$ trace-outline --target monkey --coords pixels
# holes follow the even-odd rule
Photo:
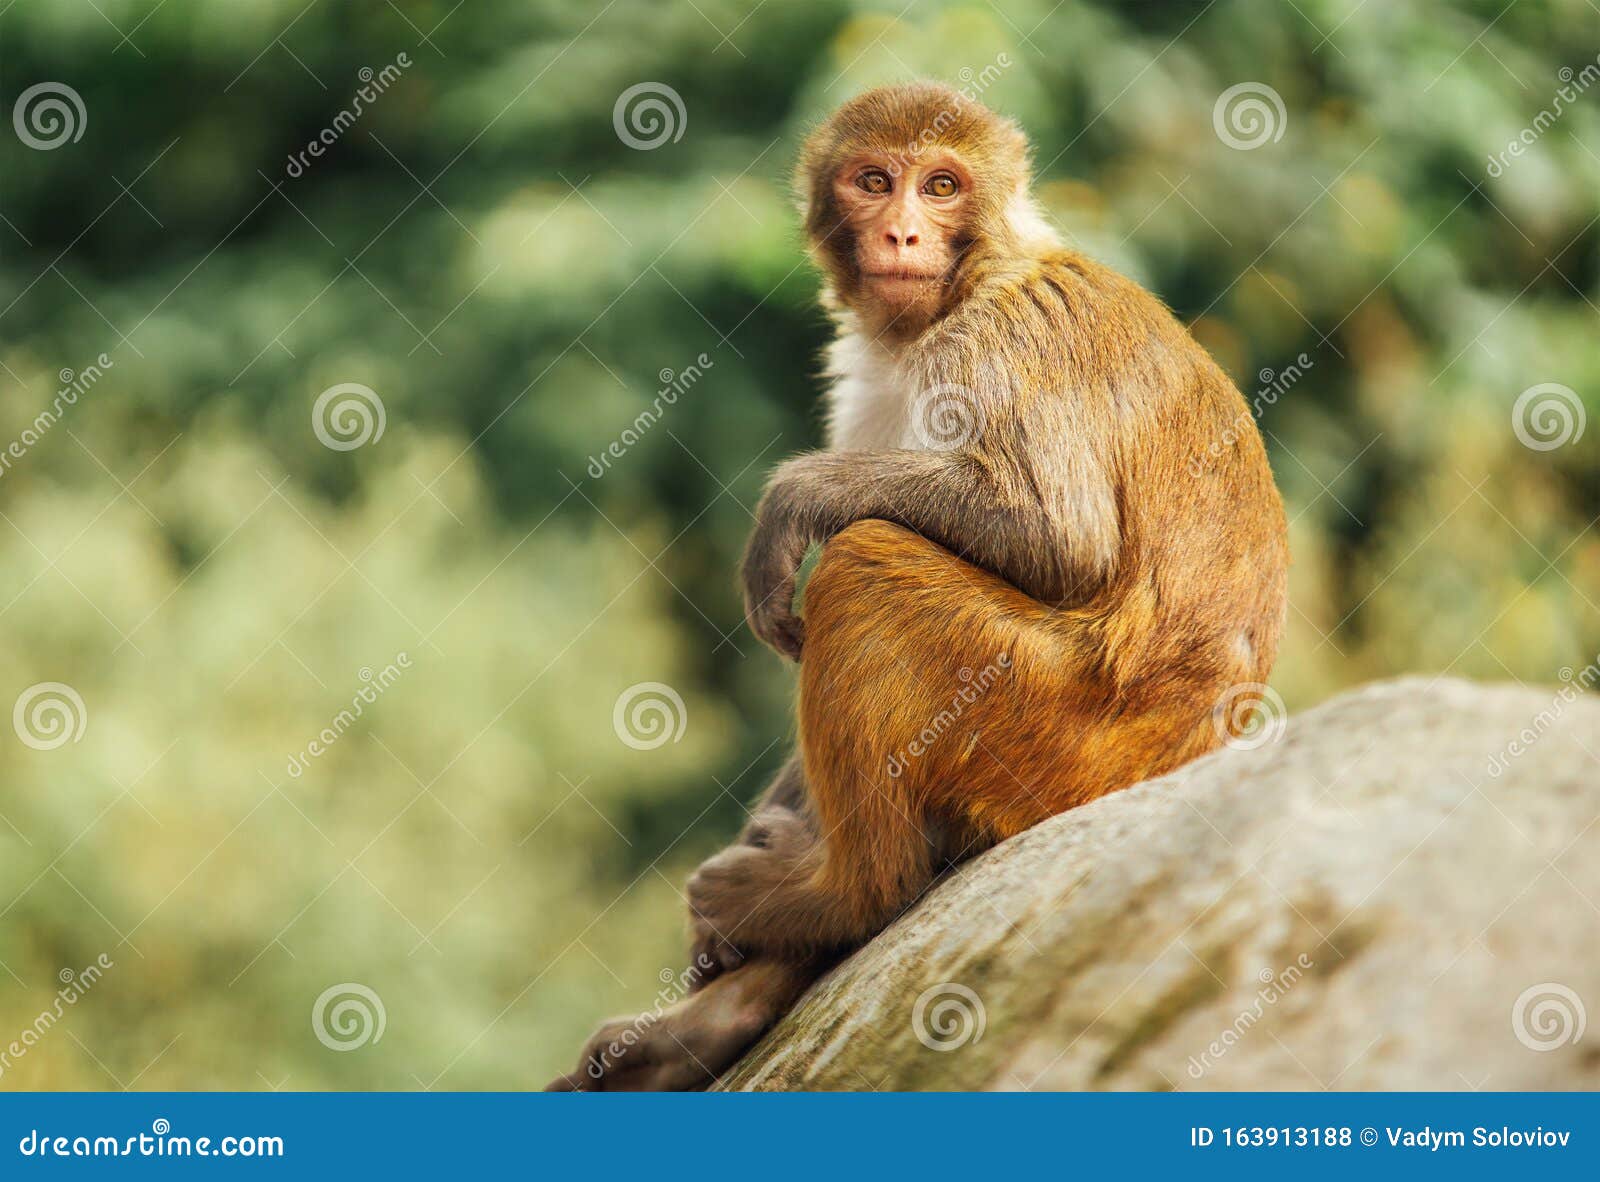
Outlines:
[[[748,622],[757,637],[799,665],[799,747],[755,808],[738,842],[699,866],[687,886],[697,990],[650,1022],[641,1044],[614,1062],[598,1062],[611,1023],[590,1041],[577,1071],[550,1086],[586,1090],[708,1087],[823,973],[896,919],[948,868],[1057,814],[1186,764],[1239,732],[1273,665],[1286,610],[1287,524],[1263,443],[1234,384],[1154,294],[1061,242],[1031,195],[1029,147],[1020,127],[954,89],[924,81],[871,90],[847,102],[808,136],[796,172],[797,195],[836,336],[827,353],[827,447],[780,463],[761,497],[740,572]],[[800,595],[797,572],[816,546],[821,554]],[[1188,461],[1200,452],[1216,458],[1197,473]]]

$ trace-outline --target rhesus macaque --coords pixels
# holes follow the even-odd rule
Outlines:
[[[782,463],[762,498],[742,570],[748,618],[756,635],[800,664],[800,748],[758,805],[739,842],[701,865],[688,885],[696,964],[709,965],[699,990],[661,1015],[603,1026],[560,1089],[693,1088],[711,1084],[831,964],[897,918],[946,867],[1061,812],[1176,767],[1215,747],[1239,727],[1238,697],[1267,679],[1284,619],[1287,552],[1283,511],[1258,432],[1237,430],[1198,476],[1191,463],[1247,411],[1236,388],[1159,301],[1136,284],[1061,244],[1030,198],[1026,140],[1015,125],[942,85],[922,83],[873,90],[847,103],[809,137],[797,173],[809,238],[839,335],[829,351],[829,447]],[[797,568],[814,544],[824,548],[796,613]],[[624,1055],[604,1053],[624,1026],[638,1033]]]

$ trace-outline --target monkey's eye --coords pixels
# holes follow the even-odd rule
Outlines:
[[[930,178],[923,186],[923,191],[928,195],[940,198],[948,198],[953,196],[959,191],[959,185],[955,178],[947,173],[940,173]]]
[[[857,178],[856,183],[858,187],[867,192],[877,194],[881,194],[889,192],[892,186],[889,176],[881,170],[875,169],[870,169],[862,172]]]

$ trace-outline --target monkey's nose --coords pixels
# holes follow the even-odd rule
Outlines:
[[[915,246],[919,241],[919,236],[914,232],[904,232],[897,229],[892,229],[886,232],[887,241],[893,246]]]

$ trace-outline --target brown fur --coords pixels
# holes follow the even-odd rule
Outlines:
[[[811,137],[800,170],[808,227],[841,329],[892,343],[896,372],[916,387],[955,386],[982,429],[950,452],[875,448],[809,453],[780,466],[760,507],[743,574],[753,630],[801,662],[800,760],[787,766],[738,844],[704,864],[689,885],[698,950],[729,972],[711,985],[774,1020],[810,973],[877,932],[925,889],[939,869],[1057,813],[1171,769],[1217,746],[1237,716],[1218,712],[1230,688],[1267,679],[1286,607],[1284,515],[1258,434],[1245,430],[1198,476],[1188,467],[1248,411],[1235,387],[1156,298],[1107,268],[1041,237],[1028,207],[1025,146],[1016,128],[944,87],[921,84],[871,92],[846,105]],[[969,192],[931,220],[929,256],[949,260],[925,300],[901,300],[889,314],[860,267],[861,236],[878,232],[883,201],[854,207],[835,174],[863,155],[910,170],[932,152],[958,161]],[[702,1084],[745,1047],[750,1026],[712,1032],[683,1020]],[[798,617],[792,603],[799,560],[813,543],[826,543]]]

